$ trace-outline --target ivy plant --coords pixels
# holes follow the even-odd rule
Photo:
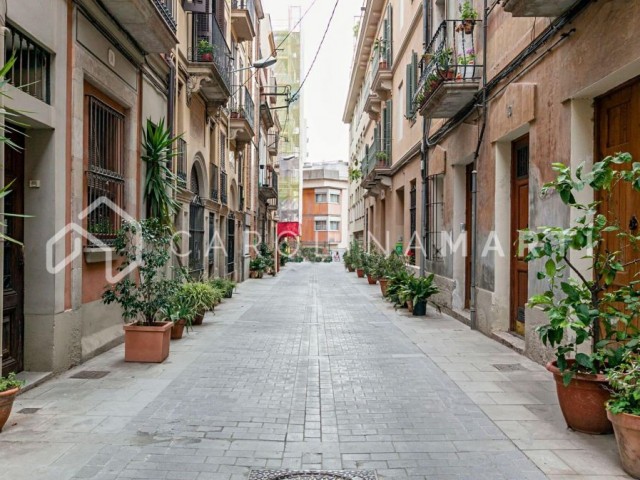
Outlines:
[[[552,165],[557,177],[542,187],[542,196],[556,191],[563,203],[576,212],[575,219],[568,228],[561,226],[545,226],[535,230],[521,231],[522,247],[529,248],[525,261],[540,261],[545,267],[537,273],[538,280],[544,280],[548,287],[545,292],[531,296],[527,306],[541,308],[548,316],[548,323],[537,327],[536,331],[544,344],[554,348],[558,367],[563,374],[565,384],[569,383],[575,372],[601,373],[620,364],[626,352],[639,344],[638,331],[635,321],[640,317],[640,279],[633,279],[625,285],[616,285],[616,278],[640,261],[638,255],[633,255],[634,260],[624,261],[623,251],[612,251],[605,240],[612,236],[617,237],[624,250],[636,250],[640,238],[615,219],[609,219],[601,210],[602,200],[611,197],[612,193],[624,183],[630,184],[634,192],[640,192],[640,163],[633,163],[629,153],[619,153],[594,164],[588,173],[583,164],[574,171],[560,162]],[[579,203],[575,196],[587,187],[593,189],[597,200],[589,203]],[[586,272],[574,265],[576,256],[587,260],[591,266]]]

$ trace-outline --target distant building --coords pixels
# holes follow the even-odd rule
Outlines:
[[[301,245],[307,247],[317,247],[320,252],[327,252],[344,251],[348,245],[348,190],[349,186],[348,177],[348,163],[343,161],[324,163],[306,163],[303,170],[302,225]]]

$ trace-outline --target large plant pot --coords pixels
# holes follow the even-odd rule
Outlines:
[[[232,298],[233,293],[233,289],[229,288],[225,293],[224,298],[230,299],[231,298]]]
[[[10,415],[15,398],[21,388],[16,388],[0,392],[0,433],[6,423]]]
[[[153,363],[161,363],[168,357],[171,333],[173,322],[159,322],[149,326],[143,326],[135,324],[131,324],[123,326],[125,333],[125,361],[130,362]]]
[[[358,278],[364,278],[365,274],[364,273],[364,269],[358,268],[356,271]]]
[[[204,312],[200,312],[196,314],[192,323],[194,325],[198,326],[203,324],[204,316]]]
[[[426,302],[422,301],[416,303],[413,307],[413,315],[416,316],[425,316],[426,314]]]
[[[213,54],[211,53],[202,53],[200,56],[201,61],[206,62],[212,62],[213,60]]]
[[[377,282],[377,278],[371,275],[367,275],[367,280],[370,285],[375,285]]]
[[[387,295],[387,291],[389,279],[380,278],[379,281],[381,292],[383,297],[386,297]]]
[[[547,363],[546,367],[554,376],[560,407],[568,427],[579,432],[591,434],[608,434],[613,432],[612,424],[608,419],[605,404],[610,398],[606,376],[599,374],[575,374],[568,386],[564,387],[562,375],[557,366],[557,361]]]
[[[607,410],[608,419],[612,422],[618,447],[620,459],[624,470],[630,475],[635,478],[640,478],[640,416],[622,413],[623,414],[614,414]]]
[[[185,319],[181,319],[174,323],[173,324],[171,330],[171,339],[175,340],[182,339],[184,331],[184,329],[186,325],[186,321]]]

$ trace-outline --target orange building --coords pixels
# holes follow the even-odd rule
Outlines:
[[[343,252],[348,243],[348,224],[347,220],[348,210],[348,181],[347,174],[348,166],[347,162],[333,162],[330,163],[305,164],[303,172],[303,185],[302,208],[303,213],[301,242],[303,247],[316,247],[319,252]]]

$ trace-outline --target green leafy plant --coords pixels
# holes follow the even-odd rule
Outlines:
[[[434,273],[426,277],[419,277],[409,276],[400,292],[400,298],[406,301],[409,300],[415,305],[421,302],[429,302],[430,297],[440,292],[434,281]]]
[[[413,276],[406,268],[404,268],[393,273],[388,276],[387,297],[395,306],[403,306],[406,302],[407,298],[404,289],[405,287]]]
[[[620,414],[624,413],[633,415],[640,416],[640,354],[636,351],[627,351],[621,363],[609,370],[607,374],[608,379],[613,391],[607,407],[613,414]]]
[[[114,284],[107,286],[102,298],[105,304],[117,303],[122,307],[123,317],[126,322],[136,322],[142,325],[151,325],[159,319],[160,312],[168,307],[179,286],[180,280],[167,278],[167,267],[170,257],[170,247],[172,235],[171,228],[163,224],[156,218],[150,218],[139,223],[123,222],[114,243],[115,250],[123,259],[117,270],[121,272],[133,265],[137,265],[135,271]]]
[[[362,172],[360,168],[349,167],[349,169],[348,173],[350,182],[355,182],[361,179],[362,175]]]
[[[0,392],[11,390],[16,388],[20,388],[24,385],[23,381],[17,379],[15,373],[11,372],[5,377],[0,376]]]
[[[407,261],[405,257],[399,254],[394,251],[392,251],[388,256],[381,261],[379,266],[378,277],[381,278],[389,279],[396,274],[401,271],[406,270]]]
[[[171,170],[172,159],[178,154],[173,148],[180,136],[171,138],[169,129],[165,126],[164,118],[156,125],[148,119],[146,129],[143,133],[143,147],[144,153],[141,159],[145,162],[147,171],[145,179],[144,194],[147,201],[148,216],[158,218],[163,225],[173,226],[173,219],[179,207],[178,202],[174,199],[177,182],[177,178]]]
[[[197,48],[198,55],[201,56],[205,54],[213,54],[214,50],[214,45],[205,39],[201,39],[198,43]]]
[[[466,20],[477,20],[479,16],[478,12],[474,8],[471,1],[467,0],[459,7],[461,19]]]
[[[193,310],[194,314],[201,314],[209,310],[213,310],[215,306],[220,303],[223,297],[223,292],[204,282],[188,282],[181,285],[180,288],[179,296],[183,298],[185,302],[190,305]]]
[[[162,320],[168,321],[175,323],[181,320],[185,320],[187,328],[191,327],[193,321],[195,317],[196,313],[195,307],[192,302],[190,297],[186,295],[181,291],[178,291],[168,304],[161,308],[161,316]]]
[[[583,164],[573,174],[569,166],[559,163],[551,165],[557,177],[542,187],[543,197],[555,191],[563,203],[576,213],[572,226],[544,226],[535,231],[522,230],[522,246],[530,249],[526,257],[527,262],[538,261],[545,267],[537,273],[538,280],[544,280],[548,286],[544,292],[530,297],[528,307],[542,309],[550,322],[535,329],[544,344],[554,348],[558,367],[562,371],[565,384],[569,384],[575,372],[602,373],[621,364],[627,351],[637,347],[640,341],[634,321],[640,318],[640,281],[634,279],[625,285],[616,286],[615,279],[639,261],[637,253],[640,237],[626,231],[599,211],[601,202],[577,203],[576,194],[590,186],[599,198],[610,197],[616,187],[627,182],[635,192],[640,192],[640,163],[633,163],[629,153],[619,153],[594,164],[591,172],[585,172]],[[611,251],[605,242],[607,236],[616,236],[626,249],[637,252],[633,260],[624,262],[621,251]],[[575,266],[571,252],[591,263],[588,274]],[[590,352],[585,352],[581,345],[590,342]]]
[[[377,151],[375,155],[377,160],[380,162],[386,162],[388,159],[388,153],[384,151]]]
[[[231,280],[223,278],[217,278],[215,279],[210,279],[208,282],[211,286],[223,292],[227,297],[231,295],[237,284]]]
[[[250,261],[250,271],[263,272],[265,271],[266,267],[266,265],[263,257],[261,256],[257,256]]]

